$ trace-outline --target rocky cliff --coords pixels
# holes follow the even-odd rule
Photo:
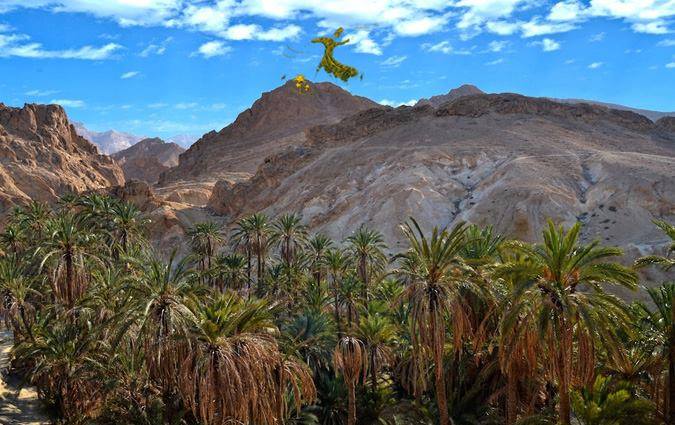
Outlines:
[[[140,180],[152,184],[156,183],[161,173],[173,167],[178,165],[178,158],[181,153],[185,151],[182,147],[175,143],[168,143],[158,138],[147,138],[126,149],[111,155],[118,163],[122,168],[126,180]]]
[[[0,102],[0,211],[4,211],[13,204],[25,202],[31,199],[45,201],[52,201],[66,192],[77,192],[121,184],[125,181],[122,171],[112,159],[99,153],[96,147],[78,134],[70,123],[63,108],[57,105],[47,105],[27,104],[22,108],[7,107]]]

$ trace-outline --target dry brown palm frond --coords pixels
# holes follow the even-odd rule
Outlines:
[[[336,371],[340,371],[348,388],[349,404],[348,424],[352,425],[356,424],[355,391],[356,384],[360,378],[366,380],[367,370],[367,355],[364,344],[357,338],[346,336],[339,340],[333,355],[333,361]]]

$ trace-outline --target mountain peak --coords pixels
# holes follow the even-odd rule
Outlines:
[[[415,106],[430,105],[435,108],[436,108],[445,103],[456,99],[460,97],[472,95],[485,94],[484,92],[474,85],[470,84],[462,84],[461,86],[451,89],[447,94],[433,96],[428,99],[423,98],[418,101]]]

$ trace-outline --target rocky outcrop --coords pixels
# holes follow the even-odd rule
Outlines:
[[[124,183],[124,177],[122,171],[116,163],[108,157],[100,154],[95,146],[77,134],[74,127],[70,123],[63,108],[58,105],[47,105],[27,104],[22,108],[13,108],[0,103],[0,211],[6,210],[9,206],[31,200],[54,201],[60,195],[70,192],[80,192]]]
[[[362,110],[380,106],[371,100],[351,94],[331,83],[310,83],[310,92],[297,92],[293,82],[289,82],[263,95],[251,107],[240,114],[234,122],[218,132],[213,131],[206,134],[181,155],[177,166],[162,174],[159,181],[159,186],[168,186],[183,181],[193,182],[197,181],[214,183],[221,179],[240,181],[250,177],[266,157],[282,150],[287,146],[304,142],[305,129],[316,125],[333,123]]]
[[[658,127],[671,132],[675,132],[675,116],[671,117],[663,117],[656,121],[656,124]]]
[[[484,92],[474,85],[468,84],[464,84],[459,87],[452,89],[446,94],[433,96],[428,99],[420,99],[415,106],[421,106],[428,105],[436,108],[444,104],[464,96],[484,94]]]
[[[186,150],[175,143],[168,143],[159,138],[147,138],[128,148],[114,154],[112,156],[122,168],[126,179],[141,180],[151,184],[156,183],[161,173],[178,164],[179,155]]]
[[[303,142],[268,157],[250,180],[238,182],[226,180],[217,182],[208,205],[209,209],[229,222],[254,211],[263,211],[271,215],[292,211],[301,213],[310,227],[340,239],[363,223],[382,229],[395,250],[403,239],[397,225],[413,215],[426,225],[449,225],[459,220],[493,225],[504,234],[529,240],[538,240],[541,228],[548,217],[568,225],[578,221],[585,223],[583,234],[585,240],[604,238],[604,242],[643,252],[661,244],[663,237],[650,221],[655,218],[675,220],[675,132],[638,114],[587,104],[574,105],[511,94],[462,96],[435,109],[431,106],[365,110],[335,124],[318,126],[307,130]]]

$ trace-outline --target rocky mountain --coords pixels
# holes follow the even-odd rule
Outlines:
[[[266,157],[280,151],[286,146],[303,143],[305,135],[304,130],[312,126],[337,122],[341,119],[365,109],[380,106],[371,100],[353,95],[331,83],[310,83],[311,89],[307,92],[298,92],[293,82],[289,81],[284,85],[262,95],[251,107],[240,114],[233,123],[219,131],[209,132],[196,142],[180,157],[178,166],[162,174],[158,185],[181,190],[182,183],[193,184],[199,181],[208,195],[213,184],[218,180],[240,181],[249,178]]]
[[[63,193],[85,191],[124,183],[124,177],[121,169],[112,159],[99,153],[96,146],[77,134],[75,127],[70,123],[63,108],[57,105],[26,104],[23,108],[8,107],[0,102],[0,212],[6,211],[11,205],[31,200],[52,201]]]
[[[484,94],[484,92],[474,85],[468,84],[464,84],[456,88],[452,89],[446,94],[433,96],[428,99],[423,98],[418,101],[415,106],[431,105],[432,107],[437,108],[443,104],[454,100],[460,97],[464,96],[480,94]]]
[[[127,133],[114,130],[109,130],[101,132],[92,131],[86,128],[83,123],[77,122],[72,123],[75,127],[77,134],[88,140],[97,146],[102,153],[109,155],[128,148],[137,143],[145,137],[142,136],[138,136]]]
[[[585,103],[603,106],[613,109],[624,110],[630,111],[645,116],[651,120],[656,121],[665,117],[675,117],[675,111],[671,112],[665,112],[635,108],[623,105],[580,99],[558,99],[552,98],[552,100],[564,103]]]
[[[166,142],[158,138],[146,138],[128,148],[111,155],[123,169],[126,180],[140,180],[151,184],[156,183],[161,173],[178,164],[178,159],[180,154],[185,151],[182,147],[175,143]]]
[[[172,136],[166,139],[166,142],[175,143],[185,149],[189,148],[193,143],[199,139],[199,136],[188,134],[181,134],[179,135]]]
[[[675,220],[675,132],[670,119],[655,123],[640,114],[587,104],[569,104],[511,94],[474,94],[456,98],[435,108],[429,104],[411,107],[369,109],[335,123],[310,127],[302,138],[264,160],[252,178],[237,182],[223,178],[215,186],[207,208],[230,221],[258,210],[273,215],[293,211],[301,213],[310,227],[340,239],[363,223],[383,230],[395,249],[402,239],[397,225],[412,215],[426,226],[451,224],[460,220],[494,225],[499,232],[528,240],[537,240],[547,217],[569,225],[579,220],[584,223],[584,239],[603,237],[605,243],[627,246],[633,253],[649,251],[664,240],[650,221],[655,218]]]

